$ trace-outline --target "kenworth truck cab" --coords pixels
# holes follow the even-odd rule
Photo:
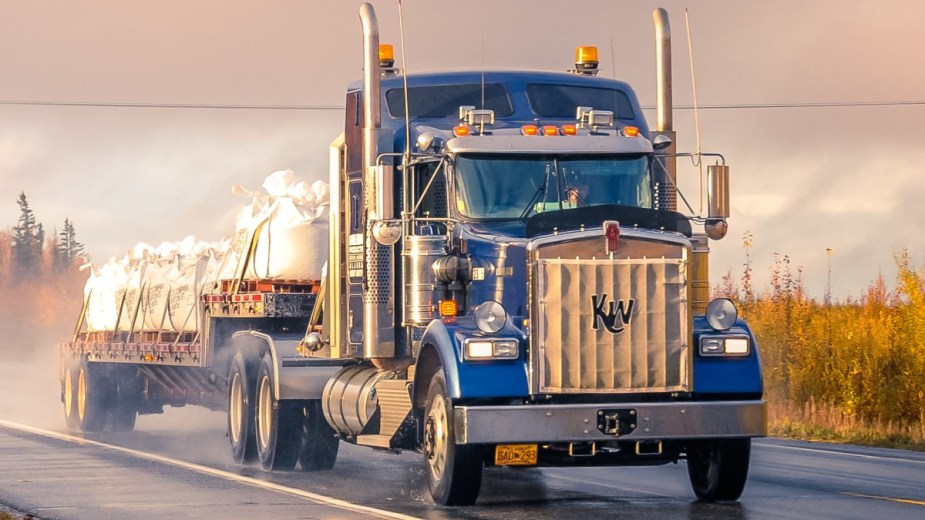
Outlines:
[[[728,212],[728,168],[719,154],[697,154],[696,160],[710,160],[706,216],[677,212],[674,134],[671,125],[669,32],[665,11],[656,10],[658,127],[650,131],[635,93],[626,83],[596,76],[596,49],[579,48],[574,71],[560,73],[495,71],[407,74],[395,68],[390,46],[379,46],[378,23],[370,4],[359,8],[364,37],[363,80],[347,87],[344,130],[330,146],[328,242],[283,244],[283,251],[327,251],[327,267],[320,279],[260,278],[245,268],[198,289],[198,305],[174,308],[182,295],[157,280],[139,277],[136,290],[95,296],[111,305],[114,324],[93,328],[84,323],[94,294],[88,293],[72,341],[61,344],[61,395],[68,426],[83,432],[133,429],[136,415],[189,404],[227,411],[232,458],[240,465],[256,461],[266,470],[326,470],[335,464],[340,441],[382,450],[421,452],[431,496],[440,505],[472,504],[477,499],[485,466],[553,466],[657,465],[686,460],[694,493],[702,500],[738,499],[747,479],[751,439],[766,435],[766,414],[757,343],[729,299],[709,300],[709,240],[724,237]],[[261,223],[237,263],[245,267],[263,239],[286,241],[288,236],[268,236]],[[176,314],[202,326],[165,328],[166,317]],[[165,303],[156,307],[153,288]]]
[[[635,92],[625,83],[596,76],[596,49],[581,48],[572,73],[510,72],[465,72],[407,75],[394,68],[390,47],[380,48],[373,8],[363,5],[364,80],[347,89],[345,133],[332,145],[332,228],[323,331],[308,333],[306,349],[329,349],[332,355],[363,360],[333,378],[321,399],[328,421],[342,437],[391,449],[419,449],[424,454],[431,493],[439,504],[466,504],[476,500],[484,465],[647,465],[687,459],[693,489],[701,499],[737,499],[746,481],[751,437],[766,435],[766,420],[757,345],[729,300],[708,301],[707,235],[692,232],[691,220],[705,222],[705,232],[721,239],[728,213],[728,170],[722,163],[711,167],[711,214],[700,220],[675,212],[671,128],[650,134]],[[348,426],[351,416],[380,414],[376,441]],[[376,390],[398,384],[408,402],[408,416],[392,417],[396,398]],[[378,394],[378,409],[366,397],[348,408],[341,396]],[[665,12],[656,11],[660,33],[667,39]]]

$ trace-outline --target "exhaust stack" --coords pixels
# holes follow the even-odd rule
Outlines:
[[[656,36],[656,108],[657,127],[652,136],[665,135],[671,139],[672,143],[664,152],[669,156],[664,158],[668,182],[660,182],[659,197],[659,208],[674,211],[677,207],[676,177],[677,173],[676,148],[676,135],[673,129],[671,46],[670,26],[666,9],[658,8],[653,11]]]
[[[385,146],[387,136],[381,127],[381,96],[379,50],[379,30],[375,11],[371,4],[363,3],[359,10],[363,33],[363,109],[364,115],[363,138],[363,182],[365,190],[366,226],[364,237],[366,286],[363,295],[363,356],[374,360],[394,357],[396,353],[394,322],[394,271],[391,259],[391,248],[380,244],[374,238],[373,225],[387,215],[377,214],[377,209],[382,212],[391,201],[377,205],[378,192],[392,193],[387,181],[379,185],[377,171],[377,158]]]

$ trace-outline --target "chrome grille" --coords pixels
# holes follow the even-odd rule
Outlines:
[[[555,259],[537,259],[533,352],[533,361],[539,393],[621,393],[689,390],[689,367],[686,262],[683,258],[641,259]]]

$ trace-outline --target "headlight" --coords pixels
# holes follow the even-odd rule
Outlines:
[[[737,321],[737,310],[732,301],[726,298],[718,298],[709,303],[706,310],[706,318],[709,324],[714,330],[721,331],[727,330]]]
[[[700,337],[700,354],[703,356],[747,356],[750,351],[750,339],[746,336],[732,336],[728,337],[716,336]]]
[[[491,359],[516,359],[519,355],[519,344],[517,340],[511,339],[493,339],[471,338],[464,341],[464,357],[468,360]]]
[[[499,302],[491,301],[486,301],[476,307],[474,311],[474,320],[479,329],[487,333],[496,333],[503,327],[507,317],[506,311]]]

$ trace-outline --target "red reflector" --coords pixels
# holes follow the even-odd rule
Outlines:
[[[618,222],[612,221],[606,221],[604,224],[604,233],[606,241],[606,251],[609,253],[613,253],[617,251],[619,247],[620,230]]]

